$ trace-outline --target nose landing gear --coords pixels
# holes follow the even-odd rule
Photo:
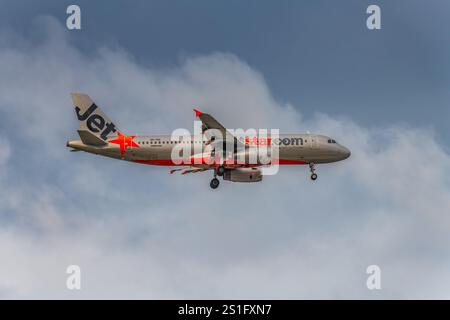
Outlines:
[[[214,177],[211,181],[210,183],[210,187],[213,189],[217,189],[220,183],[221,182],[217,179],[218,171],[220,170],[216,169],[214,171]],[[220,173],[219,176],[221,176]],[[222,174],[223,176],[223,171]]]
[[[318,177],[316,173],[315,172],[315,168],[314,163],[309,163],[310,170],[311,174],[310,179],[311,177],[311,180],[315,181],[317,178]]]

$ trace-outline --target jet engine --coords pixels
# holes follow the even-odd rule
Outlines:
[[[230,170],[226,170],[223,175],[223,179],[226,180],[234,182],[257,182],[261,181],[263,177],[262,174],[261,170],[257,168],[238,168]]]

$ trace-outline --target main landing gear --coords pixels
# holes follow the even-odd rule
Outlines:
[[[214,189],[218,188],[220,182],[217,178],[217,176],[223,176],[225,172],[225,170],[224,166],[220,166],[214,170],[214,178],[211,180],[210,185],[211,188]]]
[[[219,188],[218,187],[220,183],[220,182],[217,178],[213,178],[210,183],[210,187],[213,189]]]
[[[317,178],[318,177],[316,173],[315,172],[315,168],[314,163],[310,163],[309,165],[311,174],[310,179],[311,177],[311,180],[315,181]]]
[[[219,166],[216,171],[217,175],[219,176],[223,176],[224,172],[225,174],[225,170],[224,166]]]

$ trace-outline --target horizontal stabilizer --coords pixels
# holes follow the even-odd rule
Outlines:
[[[80,137],[80,138],[84,144],[88,145],[97,146],[102,146],[107,145],[107,141],[106,143],[104,140],[90,132],[91,131],[83,130],[77,130]]]

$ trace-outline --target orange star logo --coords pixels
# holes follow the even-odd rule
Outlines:
[[[134,147],[139,148],[140,146],[133,141],[136,136],[137,135],[128,136],[124,135],[119,131],[118,131],[117,135],[117,139],[109,140],[109,143],[117,144],[120,146],[120,150],[122,159],[124,158],[124,154],[127,148],[130,147]]]

